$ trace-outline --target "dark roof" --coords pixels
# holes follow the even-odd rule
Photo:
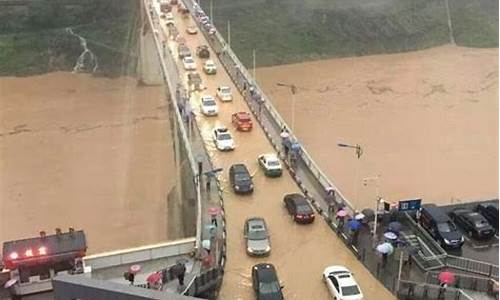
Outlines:
[[[308,203],[305,197],[301,194],[297,193],[292,193],[294,194],[289,194],[285,196],[293,200],[297,205],[301,205],[308,204]]]
[[[234,171],[240,173],[238,172],[242,172],[249,173],[247,167],[243,164],[236,164],[232,165],[232,167]]]
[[[449,218],[440,208],[433,204],[427,204],[422,206],[423,210],[427,211],[436,222],[446,222],[451,220]]]
[[[79,230],[72,233],[68,232],[62,233],[59,235],[55,234],[46,236],[43,238],[39,237],[24,239],[23,240],[9,241],[3,243],[3,255],[5,259],[10,253],[15,252],[24,251],[28,249],[37,249],[43,245],[47,250],[47,255],[63,254],[66,253],[84,250],[85,251],[87,247],[86,244],[86,239],[83,230]]]
[[[258,274],[259,272],[259,280],[262,282],[271,282],[278,281],[278,280],[275,267],[271,264],[263,263],[262,264],[258,264],[253,267],[258,269],[257,270]]]

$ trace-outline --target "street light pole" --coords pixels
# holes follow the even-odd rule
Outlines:
[[[290,88],[292,95],[291,114],[291,130],[294,131],[295,115],[295,99],[296,101],[295,95],[297,92],[297,87],[293,84],[276,83],[277,86],[286,87]]]
[[[380,197],[379,190],[379,185],[380,175],[376,175],[376,176],[365,178],[363,180],[364,184],[366,185],[368,181],[376,181],[375,184],[376,194],[375,213],[374,227],[373,234],[374,238],[376,236],[378,220],[378,218],[379,204],[384,200]]]
[[[231,39],[230,24],[230,20],[228,20],[227,23],[227,28],[228,42],[229,48],[231,45]]]
[[[255,83],[256,81],[256,72],[255,74],[256,70],[256,52],[254,48],[253,51],[253,78]]]
[[[213,0],[210,0],[210,19],[212,23],[213,24],[214,24],[213,11]]]

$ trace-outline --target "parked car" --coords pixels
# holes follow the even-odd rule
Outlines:
[[[235,164],[230,167],[229,174],[230,183],[235,193],[239,194],[252,193],[254,189],[254,186],[249,172],[247,168],[244,164]]]
[[[477,239],[486,239],[491,238],[495,234],[495,230],[481,214],[473,211],[469,209],[462,208],[458,208],[450,212],[451,219],[465,231],[468,235]]]
[[[178,45],[177,50],[179,59],[182,59],[187,56],[192,56],[191,53],[191,52],[188,46],[182,43]]]
[[[282,168],[281,163],[278,157],[275,153],[269,153],[267,154],[263,154],[258,156],[258,162],[261,167],[264,171],[265,175],[269,177],[278,177],[282,175]]]
[[[323,275],[323,279],[327,286],[333,298],[337,300],[359,300],[363,299],[363,294],[361,291],[359,286],[354,278],[352,274],[346,267],[340,266],[330,266],[324,269]]]
[[[298,223],[305,224],[314,222],[315,216],[314,212],[312,208],[307,200],[303,195],[296,193],[290,194],[285,195],[284,200],[284,204],[288,212],[292,217],[293,220]]]
[[[233,114],[232,115],[232,122],[235,127],[240,131],[249,131],[252,129],[253,125],[251,118],[249,113],[245,112],[238,112]]]
[[[186,30],[187,33],[192,35],[197,34],[198,31],[196,26],[192,25],[190,26],[188,26]]]
[[[227,86],[219,86],[216,91],[216,94],[219,99],[224,102],[232,101],[233,99],[231,91],[231,88]]]
[[[203,67],[204,72],[208,75],[215,75],[217,71],[217,68],[215,62],[212,60],[206,60]]]
[[[266,263],[263,263],[252,266],[252,286],[256,295],[256,300],[283,300],[284,298],[282,291],[283,287],[280,284],[275,267],[271,264]]]
[[[213,132],[212,137],[214,142],[217,149],[221,151],[230,151],[235,149],[235,144],[233,139],[228,129],[224,127],[218,127],[213,130]]]
[[[442,210],[442,209],[433,204],[426,204],[422,206],[420,220],[422,227],[426,229],[434,239],[440,243],[443,247],[448,248],[461,248],[464,242],[464,239],[461,233],[457,230],[456,226],[452,221]]]
[[[494,202],[496,203],[482,203],[478,205],[477,204],[476,210],[488,220],[488,221],[498,232],[499,219],[499,215],[498,202]]]
[[[217,104],[215,100],[212,96],[208,95],[203,95],[201,98],[200,104],[200,108],[202,113],[207,116],[217,116],[218,114],[218,108]]]
[[[269,255],[271,248],[268,230],[264,218],[254,217],[246,220],[244,226],[244,236],[246,240],[247,250],[247,254],[254,256],[262,256]]]
[[[187,78],[189,90],[194,91],[199,91],[203,90],[202,80],[200,75],[198,73],[194,72],[191,72],[187,74]]]
[[[196,70],[196,64],[192,56],[187,56],[183,58],[183,65],[184,69],[188,71],[195,70]]]
[[[165,21],[166,25],[174,25],[175,21],[174,23],[174,17],[172,13],[173,12],[169,12],[165,14]]]
[[[202,46],[198,46],[196,50],[197,56],[201,58],[208,59],[210,56],[210,52],[208,46],[204,45],[200,45]]]

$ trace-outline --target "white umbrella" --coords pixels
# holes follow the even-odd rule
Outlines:
[[[383,243],[377,246],[376,249],[377,251],[383,254],[391,254],[394,250],[393,246],[389,243],[385,242],[387,243]]]
[[[363,213],[360,213],[356,214],[354,218],[357,220],[362,220],[366,217],[365,216]]]

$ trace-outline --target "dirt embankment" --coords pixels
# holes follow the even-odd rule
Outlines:
[[[66,230],[70,226],[86,231],[90,253],[160,242],[167,239],[167,194],[173,184],[172,176],[173,160],[168,121],[161,87],[138,87],[135,80],[131,78],[108,79],[104,78],[94,78],[88,75],[59,72],[27,78],[0,77],[0,177],[0,241],[30,237],[38,234],[41,229],[51,233],[56,226]]]
[[[258,81],[287,120],[291,121],[291,95],[289,90],[276,86],[277,82],[293,83],[300,87],[296,96],[296,110],[295,131],[316,160],[347,196],[360,208],[374,206],[375,192],[375,181],[363,186],[362,179],[380,174],[380,194],[391,201],[421,196],[425,201],[445,204],[450,202],[498,197],[498,49],[477,49],[445,46],[426,50],[400,54],[328,60],[258,69],[257,74]],[[335,146],[339,141],[362,145],[364,153],[359,161],[352,150]]]

